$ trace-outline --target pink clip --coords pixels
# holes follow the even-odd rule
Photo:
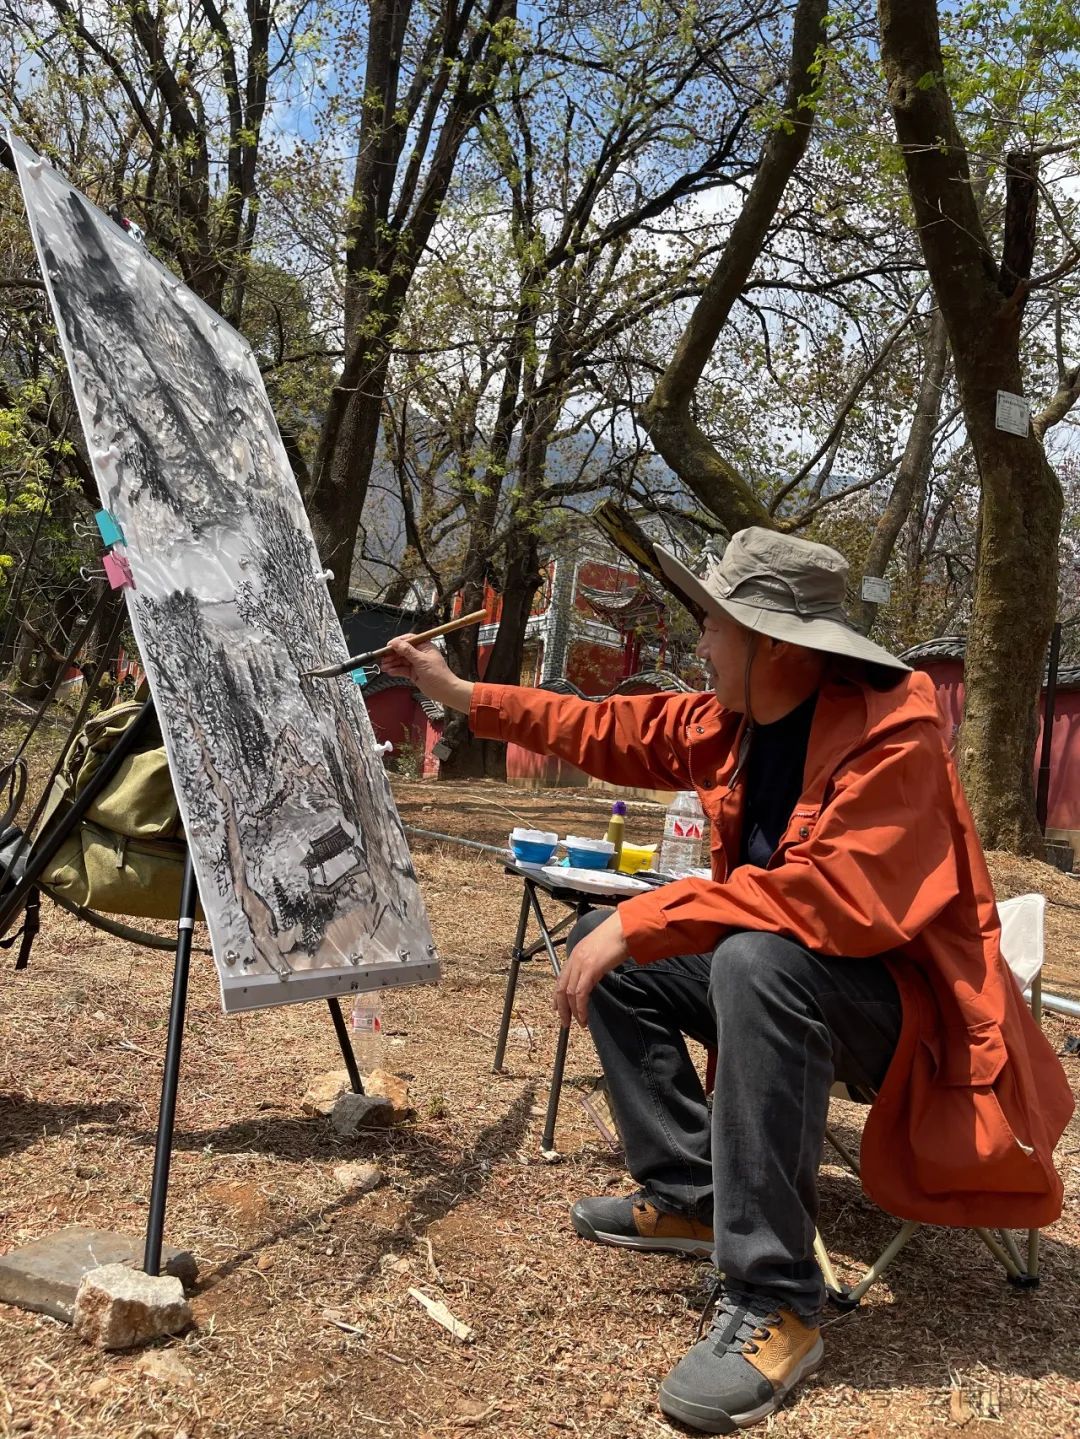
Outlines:
[[[103,563],[106,577],[111,588],[135,588],[130,564],[126,557],[114,551],[108,551],[103,557]]]

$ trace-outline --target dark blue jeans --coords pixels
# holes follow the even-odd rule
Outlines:
[[[590,997],[589,1026],[602,1064],[630,1173],[659,1209],[714,1222],[716,1267],[736,1286],[767,1292],[806,1317],[817,1312],[824,1299],[823,1281],[812,1251],[817,1219],[817,1172],[822,1153],[830,1087],[835,1080],[880,1086],[899,1037],[902,1009],[895,984],[881,959],[839,959],[820,956],[789,940],[768,933],[740,932],[729,935],[712,954],[684,956],[641,966],[629,961],[604,978]],[[712,1117],[684,1035],[717,1050]],[[584,916],[569,936],[569,948],[611,912],[600,909]]]

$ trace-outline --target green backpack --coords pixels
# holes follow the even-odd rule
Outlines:
[[[76,831],[64,842],[40,880],[41,887],[67,907],[144,918],[175,919],[179,909],[181,884],[187,847],[160,731],[155,721],[90,808]],[[117,705],[91,718],[70,745],[49,798],[45,823],[69,807],[143,708],[136,702]]]

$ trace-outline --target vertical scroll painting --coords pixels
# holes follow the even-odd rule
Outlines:
[[[233,1011],[438,978],[434,946],[410,856],[362,698],[350,679],[303,679],[300,672],[347,655],[297,488],[252,351],[241,336],[33,152],[10,138],[38,256],[60,335],[103,506],[122,531],[133,583],[125,597],[157,709],[221,981],[224,1009]]]

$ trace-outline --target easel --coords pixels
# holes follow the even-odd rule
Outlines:
[[[160,1274],[164,1225],[193,934],[198,897],[190,848],[184,866],[178,918],[173,981],[143,1268],[148,1275]],[[0,936],[6,933],[34,891],[34,887],[65,840],[74,833],[90,806],[108,785],[145,732],[154,715],[154,701],[147,699],[136,717],[71,806],[45,829],[29,851],[25,873],[0,902]],[[363,1093],[362,1081],[338,998],[326,999],[353,1092]]]
[[[178,918],[173,983],[143,1266],[147,1275],[160,1274],[163,1235],[193,931],[198,896],[190,850],[185,861]],[[144,733],[154,714],[153,700],[147,698],[137,716],[66,812],[55,817],[28,850],[24,874],[0,901],[0,938],[35,895],[35,886],[66,839],[75,832],[93,802],[109,784]],[[327,1002],[353,1092],[364,1093],[361,1078],[338,999],[330,996]],[[6,140],[0,136],[0,165],[15,171],[14,156]],[[60,681],[60,672],[44,704],[48,704]]]

